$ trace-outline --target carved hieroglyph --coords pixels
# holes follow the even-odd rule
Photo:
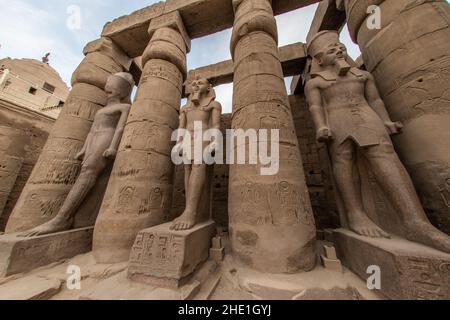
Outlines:
[[[55,217],[51,220],[37,227],[23,233],[22,236],[37,236],[69,230],[73,227],[75,215],[81,204],[92,190],[101,174],[102,174],[116,155],[118,146],[122,137],[124,127],[129,114],[131,103],[131,94],[134,87],[134,81],[132,75],[128,73],[122,72],[109,76],[105,87],[105,91],[107,96],[107,103],[105,107],[99,110],[96,114],[90,131],[82,149],[75,157],[76,160],[83,160],[80,173],[63,204]]]
[[[214,222],[210,220],[208,221],[199,223],[189,230],[171,230],[171,223],[168,223],[156,226],[140,231],[137,236],[130,255],[130,262],[128,270],[128,277],[133,280],[138,282],[150,284],[159,287],[179,288],[189,280],[192,273],[196,271],[201,263],[208,259],[211,240],[216,231]]]
[[[28,230],[44,223],[55,217],[75,182],[81,168],[81,161],[73,159],[82,148],[92,125],[96,112],[106,104],[106,95],[104,89],[108,77],[112,74],[127,70],[132,61],[124,54],[108,38],[102,38],[86,45],[84,52],[86,56],[73,75],[72,82],[73,88],[58,119],[55,124],[29,179],[12,213],[5,230],[9,233]],[[80,221],[78,225],[82,226],[84,222]]]
[[[178,128],[179,113],[183,83],[186,78],[186,55],[191,40],[182,36],[186,34],[180,15],[175,13],[152,20],[149,30],[151,39],[142,57],[143,71],[136,97],[128,119],[110,180],[94,231],[93,252],[98,262],[105,263],[127,261],[132,246],[139,231],[166,221],[170,212],[173,183],[174,166],[171,160],[171,151],[174,144],[171,140],[172,132]]]
[[[338,255],[344,265],[365,281],[368,277],[368,268],[376,266],[381,269],[381,287],[378,291],[388,298],[395,300],[448,300],[450,296],[450,255],[400,238],[390,239],[376,239],[360,236],[346,229],[337,229],[332,233]]]
[[[263,176],[260,171],[261,165],[234,165],[230,166],[229,207],[230,231],[233,253],[240,261],[253,268],[273,273],[292,272],[312,269],[315,264],[315,224],[305,180],[300,153],[278,53],[277,40],[277,29],[270,1],[246,0],[233,1],[235,12],[235,20],[231,44],[231,50],[234,62],[234,84],[232,129],[279,129],[280,141],[279,172],[272,176]],[[248,143],[245,150],[248,154]]]
[[[450,252],[450,237],[432,226],[426,216],[408,173],[399,160],[389,136],[401,133],[402,124],[391,120],[380,97],[372,75],[368,72],[353,68],[348,64],[345,46],[340,42],[338,32],[334,31],[322,31],[315,35],[308,44],[308,53],[313,58],[314,72],[304,88],[316,128],[318,141],[327,143],[332,163],[337,190],[342,200],[346,218],[346,227],[361,235],[371,237],[388,237],[390,236],[370,219],[363,204],[361,182],[357,157],[363,155],[373,173],[375,178],[400,219],[389,218],[391,224],[400,223],[404,230],[404,235],[407,239],[424,244],[445,252]]]
[[[396,149],[411,175],[430,220],[436,226],[450,235],[450,151],[450,57],[450,7],[445,0],[424,1],[406,0],[364,1],[346,0],[349,31],[354,41],[358,43],[361,49],[366,67],[374,76],[389,113],[393,119],[404,124],[404,133],[393,139]],[[373,18],[367,15],[367,4],[378,4],[381,14],[381,28],[367,28]]]

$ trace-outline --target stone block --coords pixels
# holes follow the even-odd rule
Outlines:
[[[47,300],[60,292],[62,281],[55,279],[48,279],[43,277],[33,276],[23,278],[8,282],[0,287],[0,300]]]
[[[321,258],[322,263],[325,269],[331,270],[339,272],[343,272],[341,261],[337,259],[330,259],[322,255]]]
[[[218,263],[222,262],[225,256],[225,249],[223,246],[223,241],[222,237],[218,236],[217,236],[212,239],[212,246],[210,250],[210,259]]]
[[[210,258],[214,261],[218,263],[222,262],[225,256],[225,252],[224,248],[219,248],[221,249],[210,249]]]
[[[222,242],[222,238],[218,236],[219,237],[214,237],[212,240],[212,248],[215,249],[219,249],[223,247]]]
[[[184,231],[178,231],[170,230],[171,223],[164,224],[144,230],[139,233],[133,246],[130,258],[130,264],[128,272],[128,277],[134,281],[141,282],[160,287],[175,288],[179,288],[189,280],[189,276],[198,268],[201,263],[208,259],[209,251],[211,244],[211,240],[216,231],[215,224],[213,221],[197,224],[193,229]]]
[[[360,236],[348,230],[342,229],[336,229],[333,234],[338,255],[343,264],[364,280],[373,274],[366,273],[369,266],[379,266],[381,273],[381,293],[391,299],[424,299],[429,300],[450,299],[450,255],[422,245],[399,238],[388,239],[384,238],[371,238]]]
[[[329,259],[337,260],[338,259],[337,257],[335,248],[332,246],[324,245],[325,257]]]
[[[170,13],[169,13],[153,19],[151,20],[148,32],[151,39],[155,32],[159,29],[167,27],[174,29],[180,33],[184,41],[186,46],[187,52],[190,52],[191,48],[191,40],[185,28],[183,21],[179,12],[175,11]]]
[[[17,234],[5,234],[0,237],[0,278],[20,273],[25,273],[37,268],[81,254],[91,251],[92,241],[93,227],[87,227],[48,235],[26,238],[17,236]]]

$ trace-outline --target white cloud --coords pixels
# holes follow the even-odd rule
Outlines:
[[[40,60],[46,52],[51,52],[50,60],[52,65],[60,74],[70,87],[69,81],[74,68],[82,58],[82,53],[74,51],[64,40],[57,36],[54,29],[56,20],[55,15],[32,4],[28,1],[16,0],[8,3],[0,12],[0,19],[1,23],[0,34],[1,43],[0,54],[1,57],[21,58],[31,58]]]

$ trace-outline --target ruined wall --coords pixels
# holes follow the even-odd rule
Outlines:
[[[301,151],[306,179],[317,227],[319,230],[327,228],[335,228],[339,226],[339,215],[335,203],[332,184],[329,173],[326,150],[323,145],[316,143],[314,126],[304,96],[296,95],[291,95],[289,98],[293,114],[296,132]],[[228,188],[229,166],[225,164],[221,165],[215,165],[213,187],[213,215],[214,219],[220,228],[226,229],[228,226]],[[175,217],[181,214],[184,209],[185,202],[184,191],[184,172],[182,166],[177,166],[175,177],[173,204],[171,217]],[[231,128],[231,114],[222,114],[221,129],[225,135],[225,130]]]
[[[54,122],[52,118],[21,108],[3,100],[0,100],[0,137],[1,141],[0,145],[1,151],[0,161],[2,161],[1,165],[6,167],[6,162],[13,157],[17,175],[10,171],[2,171],[2,179],[1,183],[2,189],[1,195],[4,202],[4,206],[0,206],[0,231],[4,230],[8,218],[25,184],[28,179],[42,149],[46,141],[50,130]]]

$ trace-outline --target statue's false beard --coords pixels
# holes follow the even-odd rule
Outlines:
[[[200,103],[200,101],[201,93],[199,91],[195,91],[195,93],[194,91],[191,97],[191,101],[196,104]]]
[[[350,71],[351,67],[349,63],[344,59],[338,59],[336,62],[337,67],[338,65],[339,71],[339,76],[344,76]]]

